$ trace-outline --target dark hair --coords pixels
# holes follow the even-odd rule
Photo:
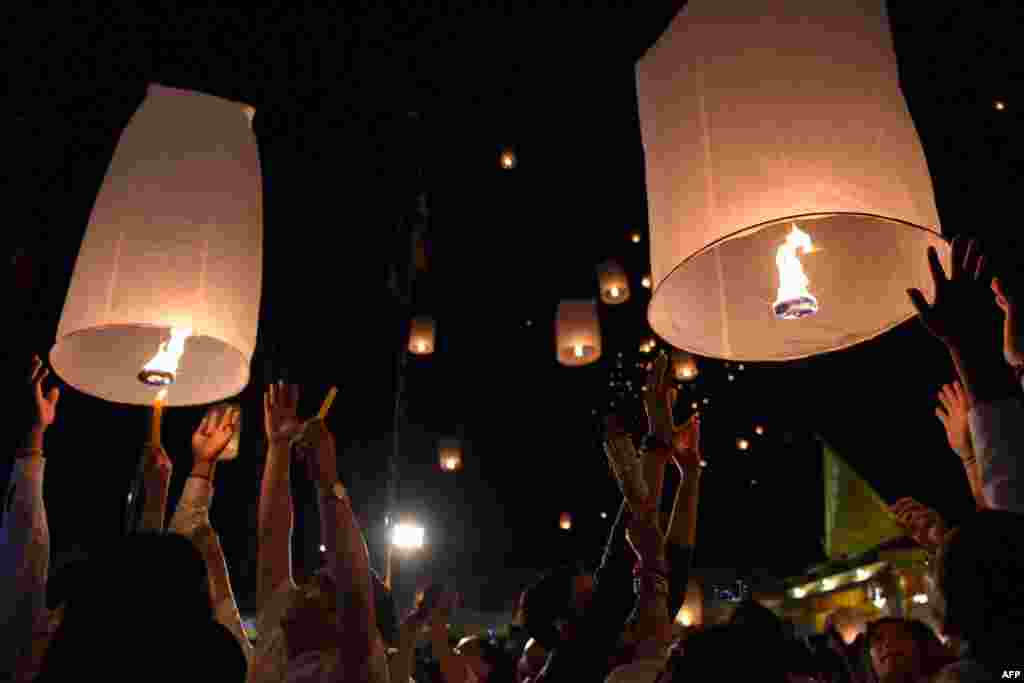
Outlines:
[[[739,604],[731,617],[729,623],[735,626],[742,626],[750,628],[762,638],[766,638],[778,641],[784,640],[785,636],[782,620],[771,610],[755,600],[747,599]]]
[[[1008,511],[979,511],[952,533],[941,550],[936,567],[937,583],[945,604],[945,620],[970,647],[973,656],[981,657],[980,648],[997,652],[1014,647],[1021,638],[1016,629],[1024,620],[1024,517]]]
[[[772,646],[778,644],[765,641],[756,629],[735,625],[716,625],[689,635],[684,646],[684,655],[673,663],[672,683],[689,683],[707,678],[708,672],[723,671],[723,667],[728,669],[728,680],[786,681],[786,674],[783,656],[771,656]]]
[[[577,563],[560,567],[548,573],[527,589],[523,597],[523,609],[524,625],[530,636],[548,650],[554,650],[560,643],[560,635],[555,625],[556,620],[568,619],[571,614],[571,602],[574,578],[582,574],[582,568]]]

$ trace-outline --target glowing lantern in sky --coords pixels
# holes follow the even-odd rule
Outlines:
[[[80,391],[109,401],[139,405],[152,405],[156,387],[172,385],[165,398],[168,406],[212,403],[238,394],[248,384],[257,331],[262,275],[262,217],[261,174],[257,144],[251,125],[254,109],[245,105],[204,94],[150,84],[148,94],[123,131],[96,200],[75,265],[50,360],[59,377]]]
[[[558,361],[564,365],[572,367],[586,365],[599,359],[601,354],[601,332],[595,302],[591,300],[564,300],[559,303],[556,321],[556,348]]]
[[[414,318],[411,324],[408,349],[412,353],[418,355],[428,355],[433,353],[435,346],[435,332],[436,328],[434,320],[428,316],[419,316]]]
[[[511,170],[515,168],[516,164],[516,156],[514,152],[511,148],[507,148],[502,151],[500,158],[500,164],[503,170]]]
[[[456,439],[443,439],[439,445],[439,461],[441,469],[448,472],[455,472],[462,468],[462,453],[461,442]]]
[[[697,377],[699,371],[697,366],[696,359],[690,354],[684,351],[675,350],[672,355],[672,360],[673,372],[676,379],[682,381],[691,380]]]
[[[572,526],[572,520],[571,515],[567,512],[563,512],[560,517],[559,525],[562,530],[570,530]]]
[[[613,260],[609,260],[600,264],[597,269],[598,273],[601,299],[604,303],[612,305],[622,303],[628,300],[630,295],[628,279],[625,272],[619,264]]]
[[[884,0],[790,0],[784,3],[752,3],[747,0],[690,0],[637,66],[639,108],[645,152],[654,293],[648,315],[654,332],[674,346],[703,356],[730,360],[777,361],[801,358],[848,347],[881,334],[915,315],[905,290],[913,286],[933,295],[925,248],[933,245],[946,257],[925,158],[901,93]]]

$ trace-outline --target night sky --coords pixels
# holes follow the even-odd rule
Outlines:
[[[376,552],[381,543],[394,409],[395,357],[406,316],[389,286],[389,268],[403,269],[408,250],[402,229],[424,191],[429,205],[428,270],[415,282],[414,309],[438,320],[438,350],[430,357],[409,359],[401,445],[400,509],[425,525],[429,551],[401,565],[403,582],[428,573],[453,577],[482,608],[500,608],[533,571],[576,556],[594,562],[620,500],[600,447],[595,414],[608,410],[617,360],[638,388],[649,291],[639,285],[650,269],[644,179],[633,65],[683,3],[676,1],[591,10],[588,3],[559,3],[561,10],[448,3],[443,11],[376,6],[354,9],[175,9],[117,8],[38,11],[5,19],[12,47],[10,97],[1,111],[8,196],[4,253],[23,253],[7,282],[13,282],[8,365],[18,377],[30,352],[51,348],[77,249],[120,131],[152,82],[214,94],[255,105],[265,196],[265,254],[261,320],[251,386],[241,396],[246,411],[241,458],[219,468],[214,515],[243,603],[253,584],[255,508],[262,465],[262,384],[285,375],[304,386],[304,414],[313,413],[331,383],[341,388],[329,420],[342,448],[341,468]],[[933,414],[935,393],[954,373],[942,347],[913,322],[853,349],[797,363],[732,365],[704,360],[698,381],[680,399],[678,418],[687,418],[691,401],[706,398],[704,447],[709,466],[702,488],[696,565],[785,574],[822,559],[823,516],[820,453],[811,435],[819,432],[890,500],[911,494],[956,521],[971,510],[970,490]],[[974,4],[890,2],[902,85],[929,160],[944,234],[968,233],[1008,243],[1019,231],[1014,212],[1022,166],[1019,38],[1024,8],[1012,0]],[[145,410],[109,405],[65,387],[57,423],[48,437],[47,502],[56,559],[122,533],[125,498],[144,437]],[[605,357],[593,366],[569,370],[554,361],[553,321],[558,299],[598,296],[594,265],[612,256],[631,274],[632,301],[601,310]],[[188,438],[203,411],[171,409],[165,421],[165,444],[176,464],[172,504],[189,468]],[[464,470],[448,475],[437,468],[437,439],[460,435],[466,443]],[[518,165],[502,171],[498,155],[513,146]],[[557,529],[563,510],[575,516],[571,533]],[[639,433],[639,399],[628,404]],[[751,438],[750,451],[736,451],[739,436]],[[308,501],[310,491],[299,480],[297,497]]]

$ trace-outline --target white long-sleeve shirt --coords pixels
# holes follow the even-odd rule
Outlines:
[[[978,403],[971,409],[968,416],[972,440],[981,473],[983,493],[987,503],[993,509],[1024,513],[1024,495],[1017,490],[1021,455],[1024,451],[1024,402],[1020,394],[1003,400]]]
[[[198,543],[212,543],[211,549],[218,557],[217,561],[223,565],[224,560],[218,536],[210,524],[209,511],[212,503],[214,488],[209,480],[198,477],[188,477],[183,492],[170,522],[169,531],[182,535]],[[229,629],[241,646],[247,661],[251,663],[253,649],[245,633],[240,614],[229,587],[225,587],[228,597],[222,597],[213,607],[215,619],[224,626]],[[211,575],[215,568],[210,567]]]
[[[38,455],[16,459],[7,493],[0,532],[0,674],[7,675],[13,673],[20,658],[25,655],[33,640],[34,631],[50,622],[46,606],[46,584],[48,572],[50,544],[47,517],[43,499],[43,482],[46,460]]]

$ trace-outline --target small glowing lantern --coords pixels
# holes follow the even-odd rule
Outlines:
[[[994,108],[998,111],[1003,111],[1007,108],[1006,107],[1005,103],[1001,101],[995,101],[994,104]]]
[[[167,397],[168,407],[213,403],[238,394],[247,386],[256,339],[262,277],[262,218],[261,175],[257,144],[251,125],[254,109],[245,105],[204,94],[150,84],[144,100],[123,131],[94,205],[74,268],[50,360],[57,374],[68,384],[85,393],[116,403],[152,405],[154,386],[174,385]]]
[[[557,359],[563,365],[573,367],[591,364],[601,357],[601,335],[595,300],[564,300],[559,303],[556,321],[556,345]]]
[[[570,513],[564,512],[560,515],[559,525],[562,530],[570,530],[572,526],[572,519]]]
[[[755,433],[758,435],[763,435],[764,433],[764,428],[761,426],[756,426],[755,429]]]
[[[900,89],[885,0],[796,1],[764,4],[733,0],[689,0],[636,67],[639,110],[645,154],[652,274],[655,290],[647,316],[652,329],[670,344],[705,357],[742,361],[785,361],[842,349],[880,335],[916,314],[905,289],[917,287],[929,298],[934,293],[925,248],[933,245],[945,259],[949,248],[941,237],[931,181],[921,145]]]
[[[443,439],[439,445],[439,460],[441,469],[448,472],[454,472],[460,470],[462,466],[462,453],[461,442],[456,439]]]
[[[613,260],[607,260],[599,265],[597,269],[599,281],[601,300],[606,304],[614,305],[626,302],[630,295],[628,279],[625,272],[619,264]]]
[[[748,450],[750,445],[748,440],[744,438],[738,438],[737,441],[737,448],[742,451]]]
[[[633,232],[631,235],[631,241],[635,244],[637,244],[641,242],[642,237],[640,233],[638,232]]]
[[[698,368],[696,360],[693,355],[681,350],[675,350],[672,356],[673,371],[676,379],[682,381],[691,380],[697,377],[698,373]]]
[[[510,148],[505,148],[500,155],[500,164],[502,169],[507,170],[511,170],[515,168],[517,163],[515,152]]]
[[[424,537],[425,533],[423,527],[413,524],[406,523],[396,524],[392,531],[392,544],[397,548],[403,550],[418,550],[422,548],[424,544]]]
[[[641,281],[641,285],[648,290],[651,286],[651,279],[649,275],[648,276],[644,276]]]
[[[433,318],[426,316],[418,316],[411,322],[408,350],[412,353],[418,355],[428,355],[434,353],[436,327]]]

